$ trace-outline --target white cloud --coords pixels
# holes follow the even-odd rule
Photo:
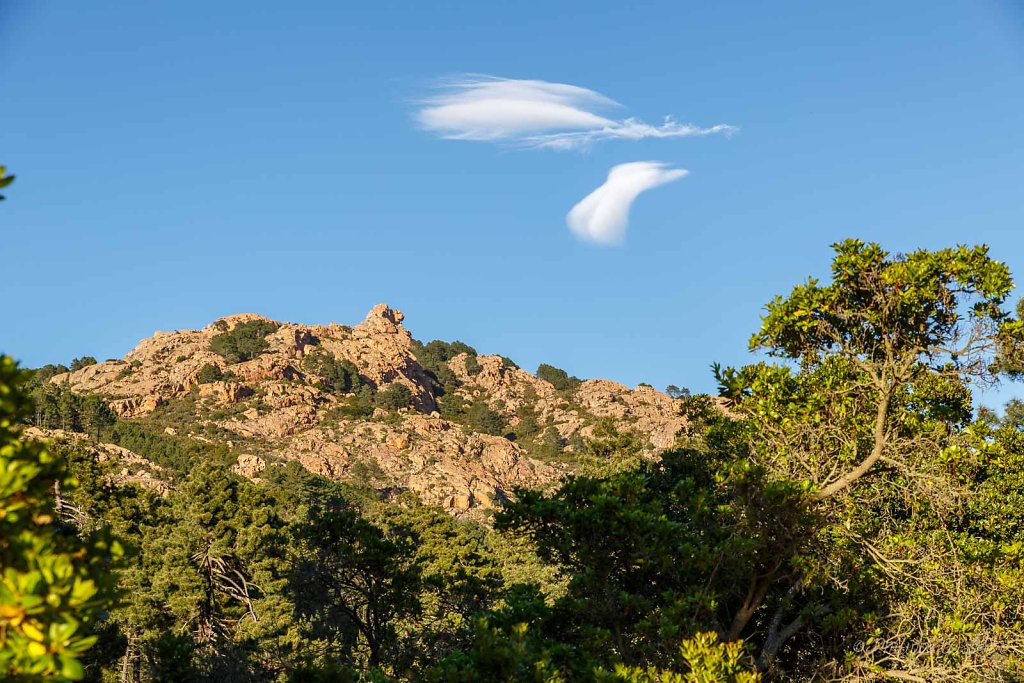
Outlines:
[[[649,161],[641,161],[614,165],[603,184],[574,206],[567,216],[566,221],[572,232],[582,239],[606,245],[622,244],[628,222],[630,209],[633,202],[642,192],[676,180],[690,174],[687,170],[669,168],[667,163]]]
[[[734,132],[736,128],[723,124],[703,128],[689,124],[680,124],[667,116],[661,125],[651,125],[633,118],[616,119],[602,113],[622,107],[618,103],[594,91],[576,86],[536,80],[517,80],[486,76],[468,76],[449,81],[442,86],[443,93],[426,100],[417,114],[417,119],[423,128],[446,139],[501,142],[532,148],[570,149],[584,147],[599,140],[685,137]]]

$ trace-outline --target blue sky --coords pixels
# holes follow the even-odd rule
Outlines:
[[[508,354],[529,370],[546,361],[577,375],[711,390],[710,362],[741,363],[765,302],[807,276],[827,273],[831,242],[850,236],[880,241],[894,251],[983,241],[1024,280],[1024,10],[1009,0],[946,2],[503,3],[81,3],[0,0],[0,159],[18,177],[0,211],[4,269],[0,290],[7,311],[0,329],[0,349],[33,366],[83,355],[118,357],[155,330],[200,327],[227,313],[250,311],[297,322],[356,322],[378,301],[402,309],[416,338],[462,339],[485,352]],[[599,142],[583,150],[561,151],[442,139],[417,125],[416,112],[440,80],[468,73],[563,83],[589,88],[623,104],[622,116],[739,127],[734,135]],[[625,242],[616,248],[580,241],[566,226],[566,214],[620,163],[657,160],[691,174],[643,194],[635,201]]]

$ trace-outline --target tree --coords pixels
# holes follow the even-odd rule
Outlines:
[[[791,418],[804,417],[808,410],[836,406],[849,410],[857,429],[824,437],[816,444],[825,448],[800,448],[800,466],[810,473],[811,499],[823,500],[838,494],[869,473],[882,458],[898,457],[909,441],[921,437],[918,428],[924,420],[935,417],[960,426],[970,419],[969,382],[995,380],[995,355],[1002,346],[1024,340],[1024,325],[1001,308],[1013,285],[1007,266],[989,257],[987,247],[961,247],[936,251],[921,250],[893,258],[876,244],[849,240],[834,245],[833,283],[822,287],[814,278],[794,289],[788,298],[778,297],[768,305],[761,329],[750,341],[751,348],[800,363],[797,374],[789,367],[762,364],[737,370],[715,368],[725,396],[738,401],[783,443],[793,439],[782,434],[788,426],[771,419],[772,408],[785,399]]]
[[[312,636],[325,641],[329,659],[341,658],[369,668],[393,665],[398,661],[398,625],[401,620],[416,616],[421,610],[417,595],[420,585],[419,569],[411,561],[412,547],[407,536],[387,537],[377,528],[363,519],[335,494],[311,508],[307,521],[299,525],[295,531],[297,556],[290,585],[300,614],[312,621]]]
[[[721,438],[710,451],[683,449],[665,454],[660,462],[646,462],[604,477],[571,477],[556,492],[516,491],[517,499],[497,516],[497,528],[527,534],[536,544],[540,557],[566,570],[569,580],[566,594],[554,604],[553,613],[542,626],[551,637],[568,644],[585,659],[608,666],[671,667],[677,663],[679,636],[711,630],[724,634],[746,599],[751,579],[772,569],[781,554],[804,531],[807,521],[799,506],[801,490],[787,482],[769,482],[763,469],[748,462],[741,431]]]
[[[208,384],[223,379],[223,372],[217,365],[210,363],[206,363],[201,367],[197,377],[198,384]]]
[[[91,356],[85,356],[73,359],[71,363],[70,370],[74,372],[83,368],[96,364],[97,362],[96,358]]]
[[[455,390],[460,383],[448,364],[451,359],[461,354],[467,354],[466,367],[470,374],[476,374],[469,370],[476,361],[477,351],[472,347],[459,341],[449,343],[439,340],[434,340],[424,345],[417,342],[414,346],[414,353],[418,361],[432,379],[433,385],[432,389],[435,396],[442,396]]]
[[[286,560],[287,536],[275,499],[266,491],[214,463],[202,462],[192,467],[185,478],[141,528],[139,542],[141,561],[121,578],[130,589],[128,604],[114,615],[131,644],[124,653],[126,669],[147,671],[158,678],[160,672],[186,672],[203,680],[264,680],[270,669],[285,666],[291,654],[292,607],[283,588],[287,574]]]
[[[334,355],[327,352],[315,352],[304,357],[302,365],[304,370],[319,377],[318,386],[324,391],[338,395],[348,394],[358,389],[362,383],[358,368],[351,362],[346,359],[337,359]]]
[[[114,425],[116,421],[116,416],[102,396],[90,395],[82,399],[80,418],[81,428],[98,441],[103,430]]]
[[[504,416],[491,408],[486,400],[482,398],[475,398],[465,412],[464,422],[477,432],[498,436],[504,435],[508,430],[507,422]]]
[[[684,640],[680,648],[680,658],[685,672],[667,671],[651,667],[646,668],[617,665],[612,673],[599,672],[597,679],[600,683],[759,683],[761,675],[752,671],[744,664],[744,655],[741,642],[721,643],[716,633],[704,632]]]
[[[537,378],[548,382],[554,386],[558,390],[570,391],[575,390],[581,382],[578,378],[569,376],[566,371],[548,364],[540,364],[535,374]]]
[[[836,245],[830,285],[811,279],[769,304],[760,331],[751,338],[751,348],[785,360],[785,365],[762,363],[738,369],[715,367],[722,394],[733,401],[732,410],[749,420],[753,460],[778,479],[795,481],[803,489],[806,508],[819,519],[812,534],[784,550],[778,565],[758,575],[726,634],[731,639],[749,631],[752,620],[768,626],[761,664],[769,668],[785,641],[814,619],[837,609],[821,599],[822,592],[842,585],[847,594],[847,634],[855,624],[869,628],[871,613],[882,609],[899,585],[888,578],[898,567],[883,549],[909,532],[907,520],[919,516],[917,500],[939,513],[954,504],[959,490],[943,467],[941,455],[951,436],[971,421],[971,383],[995,381],[998,353],[1021,346],[1024,328],[1002,307],[1013,285],[1007,266],[990,258],[986,247],[961,247],[891,256],[878,245],[849,239]],[[836,657],[843,657],[842,634],[836,630]],[[774,613],[760,616],[767,600],[772,600]]]
[[[686,388],[681,388],[675,385],[668,385],[666,388],[666,394],[673,398],[690,398],[691,394],[690,390]]]
[[[276,331],[281,325],[268,320],[258,319],[239,323],[232,329],[216,335],[211,339],[210,346],[211,350],[224,358],[230,364],[237,363],[250,360],[269,347],[266,336]]]
[[[376,394],[376,400],[377,404],[385,409],[396,410],[407,407],[410,403],[413,396],[411,390],[405,385],[399,382],[394,382]]]
[[[124,554],[120,543],[102,530],[82,538],[64,533],[54,509],[54,492],[74,490],[75,482],[68,474],[64,460],[51,454],[42,443],[22,439],[18,425],[32,412],[24,386],[28,378],[8,356],[0,356],[0,675],[18,679],[77,680],[83,677],[82,656],[97,640],[89,632],[113,601],[114,591],[110,570]]]

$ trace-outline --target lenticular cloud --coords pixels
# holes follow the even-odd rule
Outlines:
[[[707,128],[678,123],[667,117],[661,125],[651,125],[633,118],[615,119],[606,113],[621,107],[618,103],[592,90],[572,85],[535,80],[517,80],[486,76],[457,78],[444,84],[441,94],[427,100],[416,116],[422,128],[447,139],[500,142],[530,148],[572,149],[585,147],[596,141],[615,139],[637,140],[647,138],[687,137],[734,131],[732,126],[720,124]]]
[[[642,192],[673,181],[688,175],[689,171],[681,169],[671,169],[663,162],[641,161],[616,165],[611,169],[605,182],[573,207],[567,216],[567,223],[574,234],[585,240],[607,245],[618,245],[623,241],[628,222],[630,209],[633,202]]]

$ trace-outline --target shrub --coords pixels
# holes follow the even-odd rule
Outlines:
[[[198,374],[198,382],[201,384],[208,384],[223,379],[223,373],[219,367],[213,364],[208,363],[203,365]]]
[[[449,343],[439,340],[435,340],[425,344],[417,342],[414,348],[414,353],[419,363],[428,373],[433,381],[432,392],[435,396],[439,397],[451,392],[459,385],[459,381],[448,365],[449,360],[464,353],[475,360],[476,350],[463,342],[457,341]],[[467,371],[469,366],[467,361]]]
[[[465,422],[477,432],[498,436],[504,435],[508,429],[504,416],[490,408],[486,401],[479,399],[473,402],[466,413]]]
[[[70,368],[72,372],[76,371],[89,366],[97,364],[96,358],[91,356],[83,356],[85,357],[76,358],[72,360]]]
[[[383,408],[391,410],[397,410],[408,406],[412,399],[412,392],[406,385],[396,382],[378,392],[376,398],[377,405]]]
[[[536,377],[552,384],[556,389],[570,391],[578,387],[581,382],[579,378],[568,375],[566,371],[548,364],[540,364],[536,372]]]
[[[467,374],[474,376],[480,373],[482,369],[482,367],[476,356],[468,355],[465,358],[465,366]]]
[[[232,364],[249,360],[253,358],[268,348],[267,335],[272,333],[280,327],[277,323],[265,320],[253,320],[237,324],[232,330],[214,336],[211,340],[210,349]]]
[[[304,370],[319,377],[318,387],[327,392],[338,395],[347,394],[352,392],[359,388],[362,384],[358,369],[352,362],[344,359],[339,360],[334,355],[327,352],[316,352],[305,357],[302,364]]]

